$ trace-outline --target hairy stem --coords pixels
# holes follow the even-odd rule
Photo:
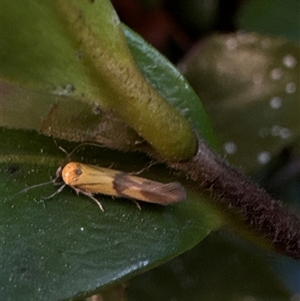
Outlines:
[[[267,193],[256,184],[228,164],[211,150],[209,148],[203,140],[199,140],[198,153],[190,160],[183,162],[172,164],[173,167],[184,172],[200,186],[197,187],[214,198],[215,203],[230,212],[238,216],[240,220],[245,223],[248,229],[254,231],[257,235],[270,243],[273,249],[282,254],[298,259],[300,258],[300,221],[294,214],[290,213],[283,208],[279,202],[275,200]]]

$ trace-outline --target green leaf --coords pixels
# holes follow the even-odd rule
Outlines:
[[[102,195],[97,196],[105,210],[104,214],[88,197],[81,195],[77,196],[71,188],[66,188],[59,194],[49,200],[42,200],[56,191],[58,187],[52,184],[34,188],[21,192],[24,188],[45,182],[54,177],[57,167],[65,161],[65,155],[58,148],[53,139],[27,131],[2,130],[1,135],[2,140],[0,158],[2,200],[1,201],[1,228],[2,252],[1,259],[2,295],[5,300],[61,300],[87,296],[110,285],[118,283],[175,257],[191,248],[205,237],[213,229],[220,225],[220,219],[203,199],[188,189],[188,200],[167,207],[141,203],[142,210],[138,210],[134,203],[125,199],[114,199]],[[147,165],[148,160],[145,156],[85,147],[72,155],[72,159],[108,167],[112,165],[114,169],[119,169],[130,172],[139,170]],[[164,182],[174,181],[176,176],[171,174],[160,164],[151,168],[143,176]],[[58,143],[70,151],[74,145]]]
[[[173,106],[180,110],[181,114],[187,118],[193,128],[203,139],[207,141],[209,145],[215,148],[217,147],[216,141],[210,121],[199,98],[183,75],[162,55],[155,49],[148,44],[139,36],[127,27],[124,27],[124,31],[127,39],[128,45],[135,59],[135,61],[143,75],[160,94]]]
[[[26,98],[27,108],[32,105],[31,94],[36,92],[50,94],[49,100],[42,105],[42,118],[37,129],[54,136],[76,140],[84,140],[78,135],[72,134],[61,125],[62,116],[70,114],[70,109],[66,111],[62,104],[71,97],[75,103],[71,110],[76,110],[73,115],[77,117],[76,104],[79,100],[86,105],[84,112],[88,112],[88,104],[90,108],[90,115],[94,115],[99,111],[112,111],[140,136],[149,142],[156,152],[164,158],[172,160],[189,158],[196,152],[196,137],[189,124],[179,111],[175,109],[144,79],[136,65],[127,46],[122,28],[109,2],[104,0],[95,2],[91,1],[82,2],[77,0],[44,2],[31,0],[29,6],[22,1],[17,1],[12,4],[5,2],[2,16],[3,22],[7,29],[1,36],[3,57],[2,58],[4,85],[10,86],[5,101],[9,103],[4,124],[12,127],[8,113],[19,108],[18,104],[11,108],[11,98],[18,99],[17,94],[18,83],[24,83],[23,89],[29,93]],[[100,136],[93,122],[90,137]],[[36,25],[42,33],[34,31]],[[16,39],[16,31],[22,37]],[[178,72],[172,72],[174,77],[178,76]],[[26,6],[27,14],[22,14]],[[181,81],[183,86],[187,83]],[[61,96],[56,98],[52,95]],[[144,50],[150,47],[146,46]],[[23,48],[24,52],[20,53]]]
[[[136,277],[131,280],[128,287],[128,296],[129,301],[152,301],[157,300],[164,301],[179,300],[183,301],[206,300],[212,301],[216,300],[229,301],[251,300],[268,301],[285,301],[297,299],[297,294],[293,294],[289,292],[287,287],[280,279],[278,271],[270,268],[270,261],[274,262],[278,258],[282,261],[282,257],[278,256],[273,256],[251,245],[240,238],[223,231],[219,231],[212,234],[192,250],[157,268]],[[294,264],[295,269],[299,268],[299,263],[294,260],[290,260],[284,263]],[[291,273],[290,277],[297,277],[297,272],[293,276]]]

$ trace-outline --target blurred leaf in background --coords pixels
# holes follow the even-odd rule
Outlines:
[[[285,1],[275,0],[274,1],[268,0],[250,0],[246,1],[243,1],[238,15],[236,19],[238,28],[249,31],[254,31],[263,34],[269,35],[274,37],[283,36],[291,40],[298,42],[300,41],[300,26],[299,22],[300,12],[300,2],[297,0],[289,0]]]
[[[300,90],[298,85],[299,75],[300,47],[296,43],[283,39],[244,33],[216,35],[206,39],[180,64],[180,68],[203,101],[211,117],[215,130],[219,135],[223,144],[223,151],[231,163],[242,168],[247,172],[253,172],[268,162],[278,152],[300,134],[299,119],[299,109]]]

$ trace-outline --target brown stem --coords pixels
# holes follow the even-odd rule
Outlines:
[[[199,185],[199,189],[212,196],[216,204],[220,205],[236,215],[247,225],[247,228],[255,232],[258,236],[268,240],[276,251],[296,259],[300,259],[300,220],[293,214],[285,210],[278,201],[274,200],[270,195],[241,173],[229,165],[209,148],[203,140],[200,140],[197,153],[193,158],[187,161],[172,164],[173,167],[184,172]]]

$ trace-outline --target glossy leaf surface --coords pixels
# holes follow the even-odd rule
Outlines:
[[[95,203],[85,196],[76,194],[70,187],[49,200],[43,200],[43,196],[50,196],[58,187],[52,184],[32,189],[26,192],[18,193],[26,187],[49,181],[55,174],[56,169],[65,159],[65,155],[58,149],[53,140],[30,132],[2,130],[1,136],[3,140],[1,147],[1,189],[2,193],[1,210],[1,234],[3,247],[1,260],[2,282],[2,295],[8,300],[18,299],[51,300],[61,300],[87,294],[107,285],[126,279],[131,275],[150,268],[174,257],[192,247],[219,224],[219,219],[207,205],[200,201],[198,197],[190,193],[187,201],[166,207],[157,205],[141,204],[141,212],[131,200],[117,199],[100,195],[96,197],[102,202],[105,212],[101,212]],[[108,167],[113,164],[113,168],[136,172],[147,165],[147,159],[143,156],[110,151],[96,148],[84,148],[75,153],[73,159]],[[155,166],[142,175],[158,181],[167,182],[176,179],[162,166]]]

